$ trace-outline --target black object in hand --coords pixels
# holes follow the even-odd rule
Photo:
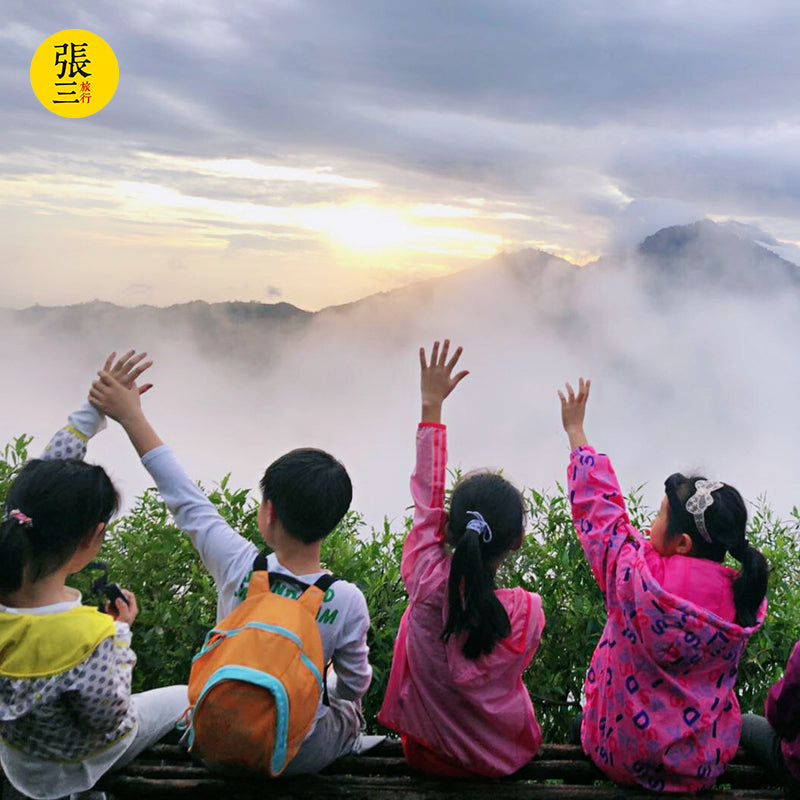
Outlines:
[[[119,585],[114,582],[107,582],[98,590],[106,598],[112,609],[116,609],[116,599],[122,599],[126,605],[129,605],[129,601],[124,596]],[[101,612],[106,610],[102,596],[99,602]]]
[[[117,583],[108,581],[108,574],[107,565],[103,562],[92,562],[84,569],[89,570],[102,570],[102,574],[92,582],[91,589],[94,594],[101,595],[98,604],[98,609],[102,612],[107,612],[109,603],[112,609],[116,610],[116,600],[121,599],[129,606],[129,602],[125,597],[120,587]]]

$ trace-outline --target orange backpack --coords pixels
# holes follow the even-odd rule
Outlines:
[[[323,649],[316,617],[325,593],[336,577],[324,574],[312,587],[282,574],[274,574],[275,579],[299,584],[304,590],[297,600],[271,593],[264,556],[260,556],[252,573],[245,600],[208,633],[201,649],[193,659],[188,688],[190,705],[189,728],[189,750],[211,765],[221,765],[278,776],[295,756],[313,723],[324,688],[325,668]]]

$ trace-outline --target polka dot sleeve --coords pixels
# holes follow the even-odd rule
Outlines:
[[[74,711],[91,730],[98,732],[116,731],[125,720],[130,706],[132,670],[137,658],[130,647],[130,631],[127,624],[117,622],[117,633],[114,638],[105,640],[82,665],[73,672],[71,691]]]
[[[81,459],[85,458],[88,440],[107,425],[105,417],[90,404],[86,404],[71,414],[66,425],[54,434],[41,455],[43,460],[58,459]]]

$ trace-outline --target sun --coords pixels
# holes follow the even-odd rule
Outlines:
[[[347,205],[345,206],[329,206],[306,209],[303,215],[308,226],[317,230],[331,240],[349,249],[366,252],[386,250],[402,246],[414,241],[418,234],[416,227],[400,212],[386,208],[363,205]]]

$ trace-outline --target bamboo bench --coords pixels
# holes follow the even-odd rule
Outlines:
[[[562,800],[566,798],[601,800],[652,799],[654,795],[646,790],[617,786],[607,781],[576,745],[544,745],[535,759],[514,775],[506,779],[458,781],[428,778],[411,772],[404,760],[399,742],[387,741],[366,754],[340,759],[320,774],[293,778],[261,779],[220,777],[194,762],[182,747],[176,744],[159,744],[144,753],[122,771],[104,777],[98,786],[116,800],[133,800],[165,798],[251,800],[308,800],[312,798],[341,798],[351,800],[434,800],[466,796],[473,800]],[[694,797],[710,800],[770,800],[783,797],[782,788],[741,749],[714,789],[695,795],[666,795],[675,799]]]

